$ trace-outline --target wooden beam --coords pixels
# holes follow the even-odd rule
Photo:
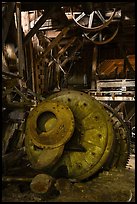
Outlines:
[[[133,115],[134,117],[135,113],[135,105],[134,105],[125,118],[125,121],[130,121],[132,118]]]
[[[11,72],[6,71],[2,71],[2,75],[4,75],[8,76],[12,78],[23,78],[19,75]]]
[[[125,101],[124,101],[122,102],[121,102],[114,108],[116,112],[119,112],[125,105]]]
[[[43,15],[42,16],[37,22],[35,25],[26,36],[24,39],[24,45],[27,44],[34,35],[44,23],[49,17],[53,11],[54,11],[55,7],[50,8],[48,11],[44,11]]]
[[[65,51],[73,44],[77,37],[75,36],[71,38],[68,42],[58,53],[57,57],[60,58],[62,54],[64,54]]]
[[[66,45],[62,48],[61,49],[58,53],[56,57],[55,55],[55,58],[60,58],[61,56],[62,55],[63,55],[66,50],[72,45],[72,42],[73,44],[76,39],[76,36],[75,36],[71,38]],[[55,60],[53,60],[49,63],[48,67],[52,66],[53,64],[54,62],[55,64]]]
[[[81,41],[77,47],[76,45],[76,47],[73,51],[70,56],[61,63],[61,67],[65,66],[67,62],[73,59],[75,55],[76,52],[80,49],[83,44]]]
[[[68,27],[64,27],[60,33],[58,35],[49,45],[43,54],[41,55],[39,60],[38,61],[38,62],[42,61],[42,58],[43,60],[46,56],[51,50],[52,49],[56,46],[63,37],[68,31],[70,29],[69,25]]]
[[[19,75],[23,78],[23,72],[25,69],[25,60],[23,47],[22,42],[22,34],[23,34],[21,26],[21,4],[20,2],[16,2],[16,11],[17,27],[17,39],[18,49],[18,53],[19,65],[18,63],[19,69],[18,67],[19,71]]]
[[[32,181],[33,178],[28,177],[24,177],[23,175],[23,177],[9,176],[2,176],[2,182],[8,182],[6,183],[10,182],[8,183],[13,182],[22,182],[25,183],[23,182],[28,182],[28,183]]]

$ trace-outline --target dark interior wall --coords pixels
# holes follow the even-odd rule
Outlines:
[[[103,45],[98,47],[98,62],[101,62],[107,59],[122,59],[123,57],[123,53],[124,51],[127,56],[129,55],[133,55],[135,53],[135,49],[134,47],[136,46],[127,46],[126,44],[114,43],[113,44],[109,44]]]

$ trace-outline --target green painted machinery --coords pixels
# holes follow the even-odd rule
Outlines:
[[[111,112],[109,108],[102,104],[93,97],[83,92],[71,90],[66,91],[60,91],[49,96],[30,111],[27,121],[25,141],[26,150],[30,162],[32,166],[32,168],[39,169],[56,177],[64,177],[77,180],[84,180],[101,170],[109,169],[113,167],[124,168],[128,160],[129,154],[129,146],[128,131],[117,114]]]

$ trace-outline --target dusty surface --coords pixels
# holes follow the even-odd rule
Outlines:
[[[127,168],[122,170],[114,169],[100,173],[97,177],[95,177],[85,182],[75,183],[66,179],[61,178],[56,180],[54,185],[54,189],[50,193],[46,194],[42,194],[42,195],[31,192],[29,183],[27,184],[19,184],[15,183],[3,184],[2,197],[2,202],[78,202],[82,201],[87,202],[135,202],[135,155],[131,155],[131,157]]]

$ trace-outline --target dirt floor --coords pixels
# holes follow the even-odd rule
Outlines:
[[[52,190],[45,194],[41,194],[33,193],[30,189],[30,183],[3,183],[2,198],[2,202],[82,202],[80,201],[87,202],[135,202],[135,155],[131,155],[129,162],[126,168],[122,170],[114,169],[100,173],[95,177],[87,181],[75,183],[67,179],[60,178],[56,180],[53,186]]]

